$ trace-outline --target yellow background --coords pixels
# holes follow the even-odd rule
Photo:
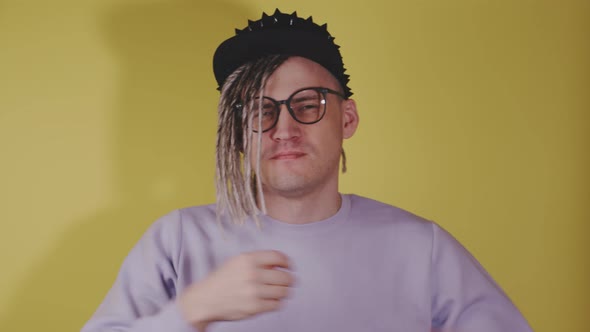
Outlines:
[[[349,173],[342,177],[342,191],[369,196],[404,208],[441,223],[476,256],[511,297],[537,331],[586,332],[590,324],[590,212],[590,1],[547,1],[426,0],[414,1],[203,1],[157,0],[27,1],[0,1],[0,331],[77,331],[89,317],[111,285],[123,257],[152,221],[174,208],[212,202],[217,92],[210,62],[216,45],[263,11],[272,12],[276,6],[325,22],[341,47],[361,116],[360,130],[345,146],[349,157]]]

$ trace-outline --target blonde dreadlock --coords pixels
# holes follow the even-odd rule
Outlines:
[[[218,110],[218,122],[216,158],[217,216],[227,213],[231,221],[240,224],[248,217],[252,217],[258,222],[257,214],[258,208],[256,198],[260,197],[262,211],[265,212],[265,206],[259,177],[252,173],[252,167],[251,163],[253,134],[252,125],[253,112],[247,110],[252,110],[256,96],[262,96],[263,88],[268,78],[288,57],[283,55],[271,55],[243,65],[231,74],[223,85]],[[259,174],[260,145],[258,143],[256,170],[255,174]],[[257,136],[260,144],[262,132],[260,131]]]

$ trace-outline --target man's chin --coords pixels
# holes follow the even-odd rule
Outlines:
[[[294,174],[282,174],[281,176],[273,177],[266,180],[264,184],[265,191],[287,196],[297,195],[298,193],[305,192],[310,186],[309,180],[302,176]]]

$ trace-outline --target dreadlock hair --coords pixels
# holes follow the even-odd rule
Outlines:
[[[221,225],[221,216],[227,213],[232,223],[243,224],[247,217],[251,217],[259,227],[257,197],[262,211],[266,214],[266,209],[260,177],[260,162],[262,131],[257,132],[258,148],[256,152],[255,173],[252,172],[252,142],[254,135],[252,124],[255,112],[262,112],[261,106],[258,110],[253,109],[256,97],[262,98],[263,89],[268,79],[280,65],[290,57],[286,55],[270,55],[242,65],[228,77],[222,87],[220,100],[218,106],[218,124],[216,150],[216,176],[217,204],[216,208],[217,220]],[[342,149],[342,172],[346,172],[346,156]],[[260,122],[263,116],[258,116]]]
[[[227,78],[221,90],[221,95],[218,107],[218,129],[217,134],[216,159],[217,217],[219,222],[221,215],[227,213],[231,221],[241,225],[248,216],[254,218],[258,224],[257,210],[258,212],[257,195],[261,200],[260,205],[264,214],[265,207],[260,178],[254,174],[259,174],[260,145],[263,132],[258,132],[258,142],[256,172],[252,174],[251,158],[252,154],[252,141],[254,134],[252,128],[253,111],[255,97],[262,97],[263,88],[271,74],[289,57],[285,55],[270,55],[242,65]]]

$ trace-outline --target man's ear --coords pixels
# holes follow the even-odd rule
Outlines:
[[[353,136],[358,126],[359,122],[359,117],[356,106],[356,102],[352,99],[347,99],[342,102],[343,110],[342,116],[343,126],[343,138],[347,139]]]

